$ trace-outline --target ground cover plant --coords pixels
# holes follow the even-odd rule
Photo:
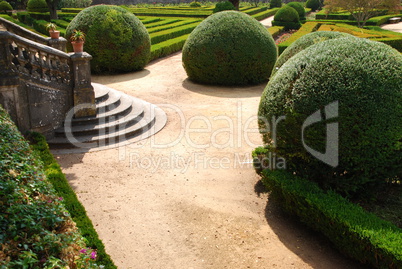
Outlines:
[[[0,209],[2,213],[0,217],[0,242],[1,246],[0,253],[0,268],[67,268],[99,268],[100,263],[96,258],[97,254],[95,249],[90,249],[86,244],[85,240],[66,209],[63,197],[57,194],[52,186],[48,181],[42,164],[38,157],[31,149],[3,108],[0,106],[0,152],[2,157],[0,161]]]
[[[235,11],[223,11],[210,16],[204,20],[191,34],[184,45],[182,58],[184,67],[189,78],[196,82],[209,84],[230,85],[243,85],[260,83],[267,80],[270,74],[277,57],[276,47],[273,39],[265,27],[249,16],[243,13]]]

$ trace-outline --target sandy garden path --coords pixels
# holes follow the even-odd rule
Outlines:
[[[168,122],[165,128],[153,137],[121,148],[77,154],[56,155],[69,181],[85,207],[109,253],[119,268],[298,268],[354,268],[360,268],[357,264],[345,258],[336,251],[322,238],[282,213],[261,189],[258,178],[249,162],[252,149],[261,143],[260,136],[255,129],[256,125],[255,116],[264,85],[242,88],[231,88],[196,85],[186,79],[186,75],[181,63],[181,53],[150,64],[141,72],[111,76],[94,76],[93,80],[160,106],[168,114]]]

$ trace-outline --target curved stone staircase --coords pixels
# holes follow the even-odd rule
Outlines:
[[[167,121],[167,117],[163,110],[154,105],[105,86],[97,83],[92,83],[95,93],[97,115],[94,117],[72,118],[72,110],[67,116],[63,127],[55,130],[55,137],[47,142],[54,153],[75,153],[112,148],[126,145],[146,138],[160,131],[165,125]]]

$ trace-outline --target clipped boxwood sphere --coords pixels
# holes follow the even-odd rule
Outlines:
[[[27,4],[27,11],[32,12],[49,12],[49,9],[45,0],[29,0]]]
[[[314,11],[318,10],[321,6],[320,0],[308,0],[306,3],[306,8],[311,8],[312,11]]]
[[[388,181],[400,180],[402,157],[401,143],[402,139],[402,55],[394,49],[382,43],[365,39],[348,37],[328,40],[311,46],[287,61],[277,72],[269,82],[262,95],[259,108],[259,116],[271,121],[272,117],[287,116],[276,125],[276,154],[286,159],[288,170],[319,183],[325,188],[331,188],[344,194],[362,195],[376,192],[376,188]],[[270,144],[273,138],[273,134],[265,122],[260,120],[260,129],[265,144]],[[324,163],[324,156],[316,158],[303,146],[303,142],[314,151],[331,158]],[[331,109],[328,105],[339,103]],[[331,125],[333,129],[327,134],[327,130]],[[337,147],[339,152],[335,155]]]
[[[192,2],[191,2],[189,6],[193,8],[196,8],[201,7],[201,3],[197,2],[198,1],[194,1]]]
[[[293,8],[287,5],[278,10],[274,17],[274,21],[283,22],[299,22],[299,16],[297,11]]]
[[[91,70],[96,73],[109,72],[126,72],[139,70],[143,69],[150,59],[150,37],[145,27],[135,15],[123,8],[115,6],[105,5],[97,5],[82,10],[71,22],[66,30],[66,37],[68,40],[75,29],[83,31],[86,35],[84,50],[92,55]]]
[[[303,6],[300,2],[291,2],[286,5],[289,6],[293,8],[297,11],[298,14],[300,19],[304,19],[305,17],[305,10]]]
[[[277,57],[277,49],[273,39],[264,26],[256,20],[248,15],[237,11],[223,11],[210,16],[198,25],[190,35],[184,45],[182,57],[184,67],[189,78],[196,82],[208,84],[227,85],[243,85],[260,83],[267,80],[271,73],[272,69]]]
[[[234,10],[236,9],[234,5],[229,1],[225,1],[221,2],[218,2],[213,10],[213,13],[215,13],[227,10]]]
[[[345,37],[354,37],[350,34],[333,31],[316,31],[318,32],[313,32],[305,35],[301,37],[294,42],[282,52],[278,58],[272,71],[271,78],[276,72],[285,62],[296,54],[310,46],[323,41],[330,39]]]
[[[2,1],[1,3],[0,1],[0,11],[3,12],[8,11],[13,9],[11,5],[7,2],[6,1]]]
[[[278,8],[279,6],[279,9],[282,5],[282,0],[270,0],[270,8]]]

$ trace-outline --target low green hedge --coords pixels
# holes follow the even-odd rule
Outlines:
[[[273,9],[269,9],[265,11],[252,15],[252,17],[259,21],[269,17],[275,15],[276,13],[279,9],[280,8],[271,8]]]
[[[183,20],[185,21],[181,21],[170,24],[160,26],[149,29],[147,28],[149,34],[150,34],[167,30],[172,29],[179,28],[179,27],[187,25],[198,22],[198,23],[202,21],[200,20]]]
[[[402,250],[401,246],[402,238],[402,230],[390,223],[379,218],[375,215],[367,212],[359,206],[350,202],[338,194],[332,191],[326,192],[319,188],[317,184],[307,180],[299,178],[283,170],[276,170],[272,171],[267,169],[262,172],[262,182],[272,191],[272,195],[286,211],[299,217],[302,222],[325,235],[340,251],[364,264],[380,268],[388,268],[395,269],[402,268]]]
[[[186,35],[179,36],[179,37],[167,40],[151,46],[151,60],[152,60],[166,56],[167,56],[182,49],[185,42],[189,35],[190,34],[186,34]]]
[[[400,38],[383,38],[371,39],[373,40],[384,43],[394,48],[400,52],[402,53],[402,37]]]
[[[109,255],[106,253],[105,248],[96,231],[93,226],[92,221],[89,219],[83,206],[79,201],[75,193],[69,184],[59,165],[50,151],[45,138],[41,134],[35,133],[31,133],[29,137],[32,141],[32,149],[37,153],[44,165],[44,168],[47,180],[52,184],[58,196],[62,197],[65,205],[75,223],[87,241],[87,246],[97,250],[97,261],[109,269],[117,268],[114,264]]]
[[[284,30],[284,27],[280,26],[273,26],[268,28],[269,33],[271,34],[273,38],[275,38],[281,34]]]
[[[62,8],[61,11],[67,13],[73,13],[77,14],[85,8]]]
[[[249,9],[245,11],[242,11],[245,13],[251,16],[259,13],[265,11],[267,11],[268,8],[266,7],[257,7],[255,8]]]
[[[305,35],[306,34],[316,31],[320,26],[321,24],[317,22],[308,22],[304,24],[303,25],[296,33],[295,33],[289,38],[285,41],[279,44],[278,47],[278,51],[280,55],[290,44],[291,44],[299,38]]]
[[[50,21],[56,24],[56,25],[65,29],[68,27],[69,24],[70,23],[64,20],[58,19],[54,19],[56,20],[52,20]],[[56,29],[59,30],[61,29]]]
[[[149,29],[162,26],[167,25],[181,21],[181,20],[177,18],[178,19],[167,19],[163,20],[161,19],[155,22],[144,24],[144,21],[142,21],[146,28]]]
[[[144,24],[145,25],[161,21],[163,19],[159,18],[147,18],[143,20],[140,21]]]
[[[152,45],[168,40],[174,38],[187,34],[191,33],[196,27],[200,22],[196,22],[194,23],[193,23],[172,29],[167,30],[150,34],[151,42]]]

